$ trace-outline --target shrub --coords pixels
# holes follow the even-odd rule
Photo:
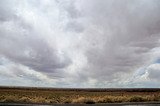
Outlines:
[[[90,104],[94,104],[96,102],[93,100],[94,99],[81,97],[77,99],[73,99],[72,103],[83,103]]]
[[[0,101],[2,101],[6,98],[4,96],[0,96]]]
[[[27,103],[31,102],[31,99],[27,97],[23,97],[19,99],[19,102],[26,103],[27,101]]]
[[[95,101],[91,99],[86,99],[84,103],[89,104],[95,104]]]
[[[117,103],[119,103],[124,102],[126,98],[124,97],[117,96],[119,97],[115,97],[113,101]]]
[[[18,98],[16,98],[13,96],[6,96],[8,97],[4,97],[6,98],[2,101],[8,103],[12,103],[17,102]]]
[[[131,97],[129,101],[132,102],[142,102],[146,100],[142,97],[140,96],[134,96],[132,97]]]
[[[113,101],[112,102],[113,98],[109,96],[105,96],[107,97],[98,98],[97,102],[100,103],[112,103]]]
[[[160,96],[154,96],[153,99],[153,101],[160,101]]]
[[[46,98],[45,103],[58,103],[56,100],[52,99],[47,99]]]
[[[32,99],[32,102],[37,103],[46,103],[46,102],[45,98],[39,97],[35,97],[37,98]]]
[[[71,103],[73,101],[69,100],[65,100],[64,103]]]

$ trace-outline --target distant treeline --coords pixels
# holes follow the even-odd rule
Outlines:
[[[38,90],[42,91],[40,90],[53,91],[80,91],[95,92],[156,92],[160,91],[160,88],[59,88],[43,87],[25,87],[9,86],[0,86],[0,90],[4,89],[7,90],[7,89],[14,90]]]

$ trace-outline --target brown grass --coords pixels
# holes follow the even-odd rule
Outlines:
[[[0,102],[13,103],[45,103],[49,104],[60,103],[83,103],[87,104],[102,103],[113,103],[132,102],[145,102],[156,101],[160,101],[160,91],[152,92],[141,92],[143,91],[135,92],[117,91],[111,92],[107,91],[103,92],[99,92],[81,91],[75,91],[55,90],[45,90],[29,89],[31,90],[23,89],[0,89]]]

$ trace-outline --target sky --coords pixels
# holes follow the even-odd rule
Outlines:
[[[41,87],[86,88],[159,88],[160,86],[159,80],[160,70],[160,1],[158,0],[0,0],[0,86],[22,86]]]

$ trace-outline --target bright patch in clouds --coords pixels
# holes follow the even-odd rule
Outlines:
[[[57,0],[34,0],[30,1],[26,0],[1,0],[0,3],[0,85],[25,86],[69,87],[160,87],[159,81],[160,69],[160,12],[159,14],[160,6],[160,0],[123,0],[119,1],[115,0]]]

